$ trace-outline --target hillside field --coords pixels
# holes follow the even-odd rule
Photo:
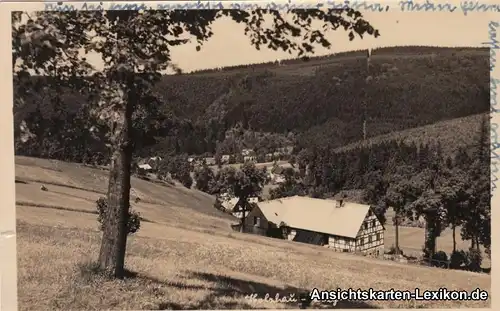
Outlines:
[[[478,287],[489,291],[491,287],[491,275],[409,265],[336,252],[315,246],[232,232],[229,225],[237,220],[212,208],[213,197],[198,191],[175,186],[164,186],[133,178],[133,193],[142,199],[140,203],[132,205],[145,219],[139,232],[128,240],[126,267],[134,273],[124,281],[110,281],[97,278],[88,272],[93,266],[88,262],[97,257],[100,238],[95,213],[95,200],[105,192],[107,172],[69,163],[16,156],[16,183],[19,310],[104,309],[201,309],[298,308],[294,305],[245,299],[245,295],[253,292],[274,294],[295,291],[308,291],[315,287],[322,289],[344,288],[405,289],[436,289],[440,288],[473,290]],[[359,308],[488,307],[491,302],[370,301],[365,303],[341,302],[336,306],[342,308]],[[416,228],[401,228],[401,243],[404,249],[420,249],[423,239],[423,230]],[[438,249],[449,248],[450,236],[444,233],[438,242]],[[393,236],[388,226],[386,238],[386,247],[393,244]],[[40,191],[41,183],[47,187],[49,191]],[[458,247],[466,247],[468,243],[460,242]]]

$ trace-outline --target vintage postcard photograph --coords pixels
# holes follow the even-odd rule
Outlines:
[[[311,2],[291,3],[176,2],[142,3],[2,3],[7,48],[2,48],[4,111],[3,189],[6,200],[1,210],[2,239],[1,310],[339,309],[436,308],[491,308],[491,202],[495,200],[491,171],[492,120],[490,80],[496,38],[489,14],[477,12],[402,11],[398,3],[351,8]]]

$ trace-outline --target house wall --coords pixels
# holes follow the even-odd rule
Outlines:
[[[361,226],[356,239],[356,251],[361,252],[367,254],[374,255],[378,253],[383,255],[384,249],[384,229],[378,218],[374,214],[371,209],[370,209]]]
[[[252,233],[261,235],[265,235],[270,225],[268,221],[264,216],[260,208],[257,207],[250,211],[245,219],[245,226],[244,231],[248,233]],[[255,224],[255,217],[259,217],[260,219],[260,224]]]
[[[330,235],[328,239],[328,248],[332,249],[336,251],[345,252],[355,252],[356,248],[356,240],[351,238]]]

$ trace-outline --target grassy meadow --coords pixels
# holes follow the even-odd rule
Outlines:
[[[106,192],[107,172],[69,163],[16,156],[16,196],[18,259],[18,297],[20,310],[46,310],[147,309],[151,310],[180,309],[297,308],[297,305],[244,298],[249,293],[271,294],[307,291],[315,287],[322,289],[344,288],[405,289],[436,289],[440,288],[472,290],[476,288],[491,290],[491,275],[417,266],[335,252],[315,246],[233,232],[230,228],[235,219],[212,208],[213,198],[201,192],[171,185],[161,185],[133,178],[132,193],[141,198],[140,202],[131,206],[144,218],[139,232],[128,239],[126,266],[130,273],[128,279],[111,281],[94,276],[92,262],[98,255],[100,238],[95,212],[95,200]],[[491,302],[429,301],[369,301],[365,303],[353,302],[341,302],[336,306],[343,308],[362,308],[487,307]],[[402,248],[419,250],[423,242],[423,228],[400,228]],[[450,234],[443,234],[438,241],[438,249],[449,248],[452,242]],[[386,247],[390,247],[394,240],[392,228],[387,226]],[[468,243],[460,241],[459,246],[467,247]],[[42,183],[49,191],[39,190]]]

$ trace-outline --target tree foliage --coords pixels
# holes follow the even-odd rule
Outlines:
[[[140,215],[137,211],[129,210],[128,220],[126,225],[128,234],[130,235],[138,232],[141,226],[141,220]],[[98,214],[98,221],[100,225],[100,230],[104,232],[104,228],[106,221],[108,205],[105,197],[100,197],[96,202],[96,206]]]
[[[214,194],[217,188],[215,184],[215,175],[213,171],[205,162],[201,167],[195,168],[194,173],[194,180],[196,184],[197,189],[210,194]]]
[[[252,161],[241,165],[238,170],[233,167],[225,167],[219,171],[216,176],[217,189],[217,193],[226,195],[230,198],[233,197],[239,199],[233,209],[233,212],[242,212],[243,216],[241,219],[241,230],[244,230],[246,213],[252,210],[253,207],[248,198],[255,197],[260,197],[264,186],[269,180],[266,168],[258,169]]]
[[[30,78],[32,72],[38,75],[50,75],[58,91],[65,87],[75,89],[88,94],[90,105],[89,114],[106,124],[108,129],[104,134],[111,146],[110,176],[107,200],[110,214],[106,217],[99,259],[100,268],[117,277],[123,277],[126,245],[126,220],[128,216],[130,192],[130,168],[137,129],[136,120],[147,120],[159,102],[169,100],[154,91],[154,84],[161,76],[160,72],[173,67],[170,55],[171,48],[194,41],[197,49],[213,35],[211,23],[224,16],[246,25],[245,33],[256,50],[265,47],[276,50],[283,50],[300,55],[314,51],[314,46],[330,47],[331,43],[324,37],[324,31],[342,29],[347,30],[350,39],[366,34],[378,36],[378,31],[362,18],[360,13],[351,9],[307,10],[294,10],[290,12],[294,18],[289,22],[277,11],[256,9],[251,12],[235,10],[113,11],[36,12],[30,16],[25,12],[14,12],[12,27],[13,66],[19,105],[23,105],[24,96],[36,87]],[[86,59],[78,54],[82,49],[86,52],[99,53],[104,67],[97,72]],[[322,32],[312,25],[313,20],[322,24]],[[155,122],[140,122],[154,128]],[[27,16],[26,22],[21,18]]]

